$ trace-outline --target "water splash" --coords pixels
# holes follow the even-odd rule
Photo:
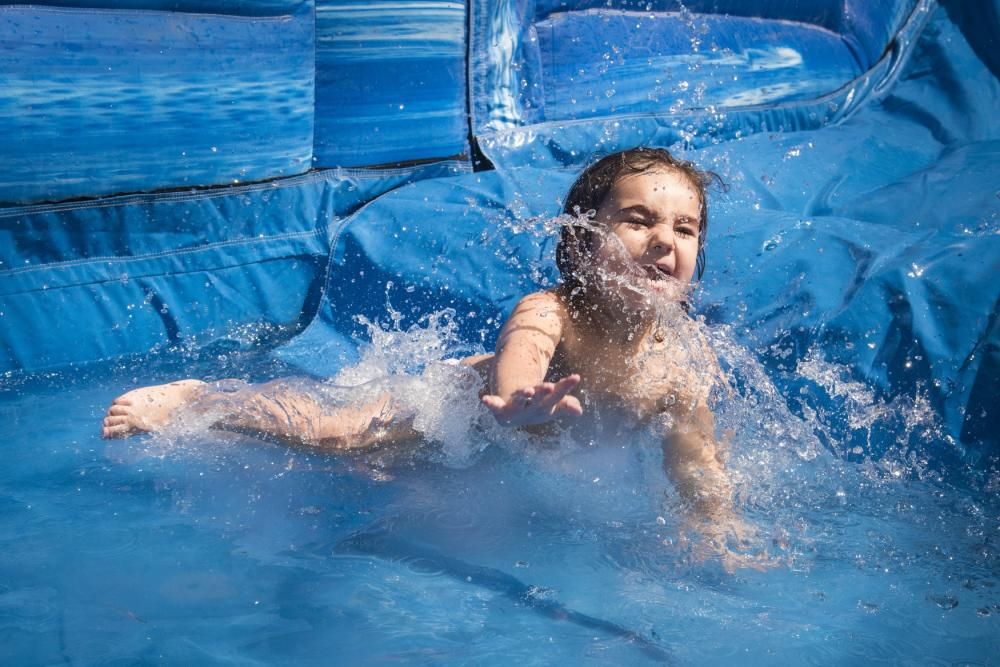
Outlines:
[[[490,428],[487,411],[479,403],[484,380],[474,368],[461,364],[459,360],[471,353],[482,353],[481,349],[472,348],[460,339],[454,311],[447,309],[431,313],[406,329],[401,327],[402,316],[389,305],[389,320],[381,325],[360,316],[359,321],[366,326],[370,340],[363,348],[359,362],[340,371],[328,384],[351,394],[351,401],[364,400],[385,392],[392,397],[397,419],[410,419],[415,430],[436,447],[422,452],[449,466],[466,466],[487,444],[482,438],[483,431]]]

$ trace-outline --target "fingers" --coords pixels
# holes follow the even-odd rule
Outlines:
[[[578,386],[581,380],[579,375],[574,374],[558,380],[553,386],[552,395],[554,399],[558,401],[567,396],[572,390]]]
[[[572,374],[561,379],[555,383],[556,390],[564,392],[571,390],[580,384],[581,376],[577,374]]]
[[[582,416],[583,412],[583,408],[578,399],[574,396],[565,396],[557,403],[552,412],[553,416],[561,417],[563,416],[576,418]]]
[[[548,392],[541,389],[541,384],[537,387],[529,387],[515,391],[512,395],[511,400],[512,403],[521,403],[525,405],[530,405],[536,400],[543,399]]]
[[[568,394],[579,385],[581,377],[574,373],[555,382],[544,382],[534,386],[520,389],[512,393],[509,399],[505,401],[501,396],[488,394],[481,397],[482,404],[489,409],[499,418],[503,417],[503,421],[515,421],[529,423],[540,423],[560,416],[579,417],[583,411],[579,399]]]
[[[495,395],[483,395],[481,398],[481,403],[495,413],[503,410],[507,403],[500,397]]]
[[[109,409],[107,413],[108,416],[128,416],[132,413],[128,406],[122,405],[113,404]]]

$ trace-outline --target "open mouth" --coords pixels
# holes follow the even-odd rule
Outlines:
[[[678,300],[682,298],[687,285],[674,276],[668,269],[652,264],[646,265],[634,265],[638,270],[634,274],[638,279],[632,282],[633,288],[645,297],[653,299],[658,302]]]
[[[643,265],[642,268],[647,278],[653,281],[663,281],[673,277],[666,269],[653,265]]]

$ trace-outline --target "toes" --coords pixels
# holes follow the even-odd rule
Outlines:
[[[127,425],[118,425],[116,426],[107,426],[102,429],[102,437],[105,439],[115,439],[127,437],[132,432]]]

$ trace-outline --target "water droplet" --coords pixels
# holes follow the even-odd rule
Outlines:
[[[868,614],[875,614],[879,612],[879,607],[876,603],[865,601],[858,601],[858,607]]]
[[[955,596],[948,594],[942,594],[940,595],[928,595],[928,599],[933,602],[942,609],[951,610],[955,608],[959,605],[959,601]]]

